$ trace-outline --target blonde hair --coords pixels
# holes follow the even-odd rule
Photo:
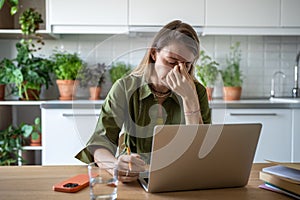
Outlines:
[[[196,32],[190,25],[179,20],[174,20],[163,27],[155,36],[150,47],[146,52],[142,60],[138,66],[131,72],[132,75],[139,76],[143,76],[148,68],[152,66],[156,62],[152,58],[151,53],[155,50],[159,52],[161,50],[172,42],[179,42],[185,45],[195,55],[195,59],[192,64],[191,68],[188,73],[194,78],[194,66],[197,61],[199,57],[200,46],[200,42]]]

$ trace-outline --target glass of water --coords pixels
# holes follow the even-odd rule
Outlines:
[[[90,199],[93,200],[112,200],[117,199],[117,189],[118,181],[117,176],[115,173],[115,168],[116,166],[114,162],[106,161],[94,162],[89,164],[88,167],[90,194]]]

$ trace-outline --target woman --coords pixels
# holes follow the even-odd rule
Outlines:
[[[151,46],[146,53],[140,64],[127,76],[119,80],[113,85],[102,106],[102,110],[94,133],[87,145],[76,157],[85,162],[108,160],[115,161],[122,170],[143,171],[145,166],[145,161],[149,160],[151,150],[153,129],[156,124],[199,124],[212,122],[205,88],[194,78],[194,66],[199,56],[199,40],[195,31],[191,26],[176,19],[164,26],[155,36]],[[124,174],[119,174],[119,180],[123,182],[130,182],[136,180],[139,176],[135,173],[128,173]],[[124,133],[124,141],[119,142],[119,133]],[[124,146],[131,150],[132,154],[127,155]],[[120,155],[116,158],[117,147],[120,147]]]

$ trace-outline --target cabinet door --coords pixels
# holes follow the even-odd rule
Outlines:
[[[262,123],[262,129],[254,160],[254,162],[265,162],[265,158],[266,159],[283,162],[291,162],[291,136],[292,131],[291,127],[292,115],[292,111],[288,109],[212,109],[212,117],[213,123]]]
[[[50,21],[51,25],[112,25],[110,26],[119,25],[127,25],[127,1],[121,0],[106,1],[104,0],[89,0],[85,1],[79,0],[51,0],[49,3]]]
[[[84,164],[80,161],[73,157],[83,148],[84,148],[89,138],[93,132],[96,126],[97,121],[100,110],[96,109],[53,109],[46,109],[42,108],[42,127],[43,135],[42,139],[43,144],[42,161],[42,165],[65,165]]]
[[[187,0],[183,2],[179,1],[167,0],[154,0],[150,1],[146,0],[129,0],[129,25],[146,26],[162,26],[171,21],[175,19],[178,19],[183,21],[189,23],[194,26],[204,26],[204,0]]]
[[[300,27],[300,1],[298,0],[282,0],[281,13],[281,26],[286,27]]]
[[[206,26],[213,26],[242,27],[276,27],[280,25],[280,0],[219,0],[207,0],[206,3]]]
[[[293,130],[292,139],[293,143],[292,148],[293,156],[292,161],[295,162],[300,162],[300,122],[300,109],[294,109],[293,112]]]

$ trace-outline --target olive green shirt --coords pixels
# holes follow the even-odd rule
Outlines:
[[[94,150],[100,147],[106,148],[108,150],[114,155],[116,154],[118,146],[129,146],[132,152],[140,154],[148,158],[152,147],[152,138],[154,126],[162,122],[165,124],[185,124],[185,119],[182,100],[180,96],[172,92],[170,96],[163,102],[162,107],[158,104],[157,99],[152,93],[151,90],[146,82],[142,77],[138,77],[131,75],[130,75],[118,80],[112,87],[105,100],[102,106],[99,118],[94,133],[88,142],[87,147],[80,151],[75,157],[82,161],[88,163],[93,161],[93,154]],[[211,116],[205,87],[200,84],[199,82],[195,81],[196,88],[198,96],[201,111],[201,115],[204,123],[211,123]],[[119,137],[120,133],[124,134],[124,144],[119,144]],[[162,119],[157,119],[159,110],[162,110]]]

